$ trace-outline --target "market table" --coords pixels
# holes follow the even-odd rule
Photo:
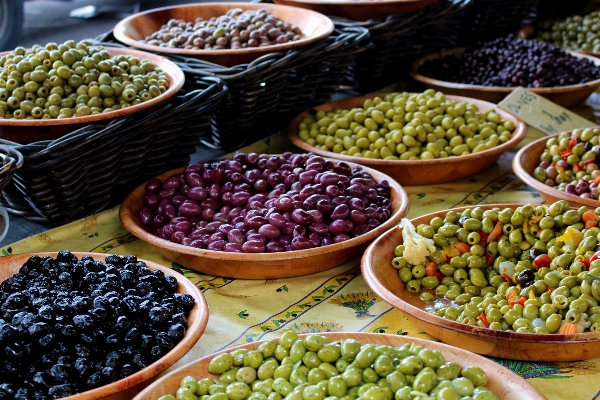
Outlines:
[[[435,340],[419,330],[399,311],[383,301],[368,288],[361,275],[359,258],[324,272],[301,277],[271,280],[244,280],[205,275],[185,269],[161,256],[155,248],[131,235],[119,222],[119,206],[95,215],[14,243],[0,249],[3,255],[64,250],[107,253],[130,254],[179,270],[200,287],[210,306],[210,318],[205,332],[193,349],[167,371],[226,347],[279,336],[285,331],[292,329],[299,333],[336,331],[388,333]],[[517,149],[544,135],[539,131],[529,128],[527,137],[518,147],[503,155],[495,165],[485,172],[459,181],[439,185],[405,187],[410,199],[411,207],[407,217],[412,218],[442,209],[479,204],[508,203],[543,203],[543,199],[514,175],[510,166]],[[589,400],[600,398],[600,358],[586,361],[546,363],[494,359],[499,363],[524,377],[550,400],[582,399]],[[240,150],[245,152],[280,153],[287,150],[298,151],[284,135],[277,134]]]

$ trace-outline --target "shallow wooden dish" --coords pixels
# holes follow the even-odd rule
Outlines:
[[[157,52],[165,54],[176,54],[201,59],[229,67],[240,64],[248,63],[257,58],[268,53],[283,51],[315,42],[329,36],[334,28],[333,22],[327,17],[317,12],[278,4],[219,2],[215,3],[201,3],[159,8],[132,15],[118,22],[113,31],[115,38],[129,46],[151,52]],[[297,41],[261,47],[241,49],[199,50],[190,50],[156,46],[138,42],[158,30],[171,19],[175,19],[192,22],[198,17],[206,19],[223,15],[232,8],[239,8],[245,11],[250,10],[267,9],[275,16],[284,21],[289,22],[299,27],[304,37]]]
[[[389,345],[395,347],[413,343],[432,350],[438,350],[442,352],[447,362],[455,362],[463,367],[470,366],[478,366],[484,370],[489,378],[486,386],[502,400],[517,399],[541,400],[546,398],[523,378],[506,368],[493,361],[461,349],[437,342],[410,337],[386,334],[364,333],[358,332],[330,333],[318,333],[328,337],[333,341],[339,341],[350,338],[357,340],[363,344]],[[211,359],[219,354],[232,351],[236,349],[245,349],[254,350],[264,341],[259,341],[226,349],[192,362],[160,378],[137,395],[133,400],[155,399],[167,394],[174,394],[179,387],[181,379],[189,375],[199,379],[206,377],[217,378],[208,372],[208,365]],[[303,338],[308,335],[298,335]]]
[[[400,279],[397,272],[391,265],[395,247],[403,242],[402,231],[398,226],[385,233],[374,241],[366,250],[361,261],[362,274],[368,286],[385,301],[402,311],[415,325],[432,336],[444,342],[482,355],[519,360],[556,362],[582,360],[600,357],[600,332],[565,335],[559,334],[537,334],[519,333],[482,328],[459,323],[430,314],[424,310],[426,304],[418,296],[405,290],[405,285]],[[427,223],[436,216],[444,217],[449,210],[445,210],[425,215],[411,220],[414,226],[423,223]],[[484,210],[496,207],[505,208],[515,208],[519,206],[515,204],[497,204],[493,205],[478,205]],[[463,207],[451,210],[458,211],[474,207]]]
[[[173,364],[192,348],[199,339],[207,324],[209,315],[208,304],[200,291],[194,284],[181,274],[173,270],[152,262],[140,260],[145,262],[150,269],[154,270],[158,269],[176,278],[179,284],[178,292],[189,294],[194,297],[196,304],[190,312],[188,319],[189,326],[184,337],[172,350],[149,366],[128,377],[104,386],[64,398],[71,400],[91,400],[95,399],[116,400],[128,400],[154,380],[158,374]],[[43,253],[21,254],[10,256],[0,257],[0,283],[19,271],[22,266],[32,255],[56,257],[57,252]],[[100,253],[72,252],[79,258],[85,255],[90,255],[96,260],[104,260],[109,254]]]
[[[145,184],[141,185],[128,195],[120,207],[120,219],[125,228],[140,239],[154,245],[159,252],[167,258],[191,269],[210,275],[246,279],[272,279],[305,275],[326,270],[342,264],[360,256],[371,241],[393,226],[398,224],[401,218],[409,211],[409,199],[403,188],[388,176],[368,168],[363,168],[377,180],[386,179],[390,182],[393,213],[388,221],[363,235],[341,243],[310,249],[286,252],[250,254],[222,252],[193,248],[162,239],[152,234],[139,220],[138,213],[143,204],[142,199],[145,192]],[[157,177],[163,181],[172,175],[183,171],[183,167],[163,174]]]
[[[430,88],[449,94],[471,97],[495,103],[502,101],[505,97],[515,89],[511,87],[488,86],[474,85],[444,81],[424,76],[419,71],[423,63],[426,61],[435,59],[464,52],[466,48],[458,48],[428,54],[414,61],[411,67],[410,74],[416,80],[421,82]],[[574,107],[587,99],[594,90],[600,87],[600,78],[587,83],[549,88],[526,88],[529,90],[552,101],[566,108]],[[567,51],[572,55],[579,58],[584,58],[588,59],[597,65],[600,65],[600,59],[582,53]]]
[[[359,21],[363,21],[376,18],[380,19],[384,19],[388,16],[398,14],[405,14],[419,10],[438,2],[438,0],[327,0],[323,1],[319,0],[274,0],[275,3],[309,9],[325,14],[347,18]]]
[[[558,136],[558,134],[541,138],[520,149],[513,159],[512,165],[514,173],[524,182],[538,191],[538,192],[547,203],[552,203],[558,200],[567,200],[572,207],[576,207],[585,206],[595,208],[600,206],[600,201],[592,199],[587,199],[558,190],[543,183],[534,178],[532,174],[535,169],[539,164],[539,158],[546,146],[546,141],[552,137]]]
[[[297,146],[307,151],[327,157],[360,164],[380,171],[390,176],[402,185],[425,185],[442,183],[461,179],[476,174],[485,170],[495,163],[504,152],[517,145],[526,136],[526,127],[524,123],[510,114],[499,109],[493,104],[479,100],[456,96],[447,96],[448,99],[473,103],[481,110],[496,108],[496,112],[505,120],[510,120],[515,123],[516,128],[508,142],[488,150],[468,155],[428,160],[392,160],[370,159],[338,154],[336,153],[319,149],[303,141],[298,135],[298,126],[306,114],[313,110],[331,111],[338,108],[349,109],[356,107],[362,107],[364,100],[373,98],[378,95],[367,95],[324,104],[305,111],[294,118],[288,126],[286,131],[289,139]]]
[[[138,50],[123,48],[113,48],[108,47],[104,48],[113,56],[120,55],[132,55],[141,60],[146,59],[152,62],[154,66],[162,69],[169,78],[169,87],[165,92],[150,100],[130,107],[101,114],[61,119],[42,119],[32,120],[0,119],[0,138],[23,144],[44,140],[52,140],[90,124],[109,120],[114,118],[123,117],[162,103],[177,94],[185,82],[185,77],[179,66],[164,57]]]

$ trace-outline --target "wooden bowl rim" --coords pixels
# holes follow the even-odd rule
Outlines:
[[[161,270],[166,275],[171,275],[176,278],[180,288],[194,297],[198,316],[189,326],[184,337],[173,349],[151,364],[137,372],[124,378],[88,391],[82,392],[63,398],[67,400],[101,398],[120,392],[135,386],[155,376],[173,364],[187,353],[199,339],[207,326],[209,315],[208,303],[199,288],[183,275],[178,273],[173,270],[154,262],[138,258],[138,261],[144,262],[149,268]],[[49,256],[55,259],[58,252],[40,252],[36,253],[23,253],[0,257],[0,263],[7,263],[11,260],[23,260],[23,264],[30,257],[35,255],[40,257]],[[104,259],[111,254],[107,253],[85,252],[76,252],[71,253],[79,258],[86,255],[91,255],[95,259]]]
[[[178,93],[185,83],[185,75],[179,66],[164,57],[143,51],[129,48],[104,47],[112,56],[119,55],[131,55],[136,57],[141,60],[146,59],[152,62],[154,66],[162,69],[167,75],[169,79],[169,86],[166,91],[162,93],[158,96],[147,101],[129,107],[93,115],[60,119],[8,119],[0,118],[0,126],[29,127],[42,127],[64,125],[81,125],[125,116],[143,110],[161,103],[171,98]],[[10,52],[2,52],[0,55],[6,54]]]
[[[523,166],[523,160],[534,154],[539,161],[540,152],[535,155],[534,150],[544,142],[544,143],[551,138],[556,137],[561,133],[556,134],[541,138],[530,143],[519,150],[516,154],[513,160],[512,165],[514,173],[525,183],[535,189],[539,192],[547,194],[553,197],[563,199],[568,201],[571,203],[576,203],[591,207],[600,207],[600,200],[587,199],[558,190],[543,183],[534,178]],[[590,129],[600,128],[600,126],[593,127]]]
[[[287,126],[286,131],[288,138],[292,141],[294,145],[310,152],[335,159],[372,166],[422,167],[433,167],[459,163],[464,163],[495,156],[506,151],[515,146],[526,137],[527,132],[525,123],[516,117],[498,108],[497,105],[486,101],[462,96],[446,95],[447,99],[484,105],[494,109],[503,119],[509,119],[514,122],[516,127],[511,136],[511,139],[504,143],[487,150],[462,156],[456,156],[424,160],[395,160],[369,159],[345,155],[319,149],[305,142],[299,138],[297,128],[302,118],[312,110],[326,110],[334,109],[336,105],[353,100],[358,104],[364,102],[364,100],[384,96],[389,93],[379,93],[326,103],[316,106],[304,111],[296,116]]]
[[[285,43],[253,48],[237,49],[205,50],[193,50],[155,46],[143,43],[127,35],[125,27],[131,23],[131,21],[140,17],[175,9],[186,8],[210,9],[217,5],[232,8],[240,8],[244,10],[257,10],[263,8],[267,9],[275,14],[279,11],[287,9],[294,12],[298,12],[297,8],[290,6],[277,4],[236,2],[210,2],[206,3],[197,3],[180,5],[157,8],[134,14],[125,18],[117,23],[112,31],[116,39],[129,46],[151,52],[156,52],[168,54],[184,55],[196,57],[237,56],[256,54],[257,56],[262,54],[282,51],[310,44],[325,38],[331,34],[335,27],[333,21],[328,17],[313,10],[301,9],[314,19],[320,21],[319,25],[321,29],[318,34],[309,37],[305,36],[299,40]]]
[[[586,343],[600,341],[600,332],[592,332],[572,334],[548,334],[520,333],[479,327],[460,323],[431,314],[405,301],[394,293],[390,291],[375,278],[372,263],[369,262],[378,243],[385,242],[400,234],[400,243],[402,228],[398,226],[387,231],[372,242],[365,251],[361,260],[361,271],[364,279],[368,286],[385,301],[404,312],[426,323],[442,328],[488,340],[543,344],[555,344],[559,343],[570,344]],[[455,208],[442,210],[411,219],[411,223],[416,226],[415,221],[430,221],[433,217],[445,215],[449,211],[460,212],[464,210],[479,207],[485,210],[495,208],[516,208],[526,204],[507,203],[505,204],[485,204]],[[394,297],[396,303],[392,304],[387,300]],[[395,271],[389,264],[390,272]]]
[[[153,245],[178,253],[209,259],[219,260],[226,257],[229,261],[252,262],[259,262],[268,254],[268,261],[285,261],[293,259],[308,258],[312,256],[336,252],[343,248],[358,246],[374,239],[383,232],[396,224],[395,220],[398,220],[408,212],[410,205],[409,197],[403,187],[390,177],[382,172],[360,165],[364,171],[388,181],[400,200],[400,208],[394,211],[388,220],[374,229],[358,237],[355,237],[340,243],[308,249],[273,253],[237,253],[202,249],[198,249],[188,246],[171,242],[154,235],[140,225],[133,219],[133,214],[137,220],[137,213],[134,209],[133,197],[144,192],[147,181],[140,185],[126,197],[120,207],[119,216],[124,227],[136,237]],[[159,179],[164,180],[172,175],[183,171],[186,167],[181,167],[162,174],[152,179]],[[359,165],[351,162],[351,166]]]
[[[332,337],[332,341],[335,342],[351,338],[357,340],[362,344],[368,344],[372,342],[371,337],[382,337],[386,339],[386,342],[399,342],[389,345],[394,346],[400,346],[409,343],[414,343],[429,349],[438,350],[442,352],[455,352],[467,359],[476,361],[478,366],[484,370],[488,376],[492,376],[492,372],[503,371],[511,381],[523,381],[527,386],[527,398],[531,400],[543,400],[547,398],[536,388],[520,376],[506,367],[494,361],[483,356],[439,341],[432,341],[414,337],[389,334],[385,333],[353,332],[320,332],[316,333],[306,333],[298,334],[298,338],[304,338],[308,336],[316,334],[321,336]],[[270,340],[274,340],[278,343],[281,338],[277,338],[260,340],[260,341],[228,347],[197,359],[168,373],[149,385],[131,400],[142,400],[148,398],[153,388],[166,382],[192,367],[196,367],[212,359],[220,354],[232,352],[239,349],[255,349],[261,344]],[[193,376],[199,379],[205,377],[216,377],[217,375],[209,374],[205,376]]]
[[[475,85],[445,81],[432,78],[422,75],[419,70],[425,61],[441,58],[449,55],[460,54],[469,48],[461,47],[452,49],[433,52],[418,58],[412,64],[409,72],[412,78],[425,84],[429,84],[452,89],[467,89],[485,92],[510,93],[517,87],[489,86]],[[525,88],[528,90],[541,95],[572,92],[588,88],[594,88],[600,86],[600,77],[598,79],[583,83],[572,85],[561,86],[548,88]],[[600,66],[600,59],[580,52],[565,50],[568,53],[575,57],[588,59],[597,66]]]

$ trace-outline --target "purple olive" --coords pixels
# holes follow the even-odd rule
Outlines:
[[[286,250],[285,246],[282,244],[276,241],[271,241],[266,244],[266,252],[270,253],[281,252],[285,252]]]
[[[296,223],[300,225],[306,226],[310,224],[310,213],[309,215],[307,211],[301,209],[297,209],[292,212],[292,220]]]
[[[146,192],[154,192],[160,189],[163,182],[156,178],[154,178],[147,182],[145,188]]]
[[[202,212],[202,210],[200,206],[196,201],[192,200],[185,200],[179,207],[179,214],[186,217],[194,217],[199,216]]]
[[[216,240],[218,241],[210,242],[209,242],[207,246],[207,250],[219,251],[223,251],[225,246],[227,243],[223,240]]]
[[[265,224],[258,228],[258,232],[261,236],[262,235],[268,239],[276,239],[280,237],[281,236],[281,232],[279,228],[273,225],[269,224]]]
[[[242,251],[245,253],[264,253],[265,251],[265,243],[258,241],[254,240],[250,240],[242,244]]]
[[[161,197],[157,194],[153,192],[147,192],[143,197],[143,203],[148,207],[153,207],[153,208],[158,206],[161,200]]]
[[[313,247],[313,245],[310,241],[310,240],[304,237],[294,237],[291,242],[292,249],[295,250],[302,250],[309,249]]]
[[[333,220],[343,220],[349,217],[350,210],[347,204],[339,204],[333,211],[329,217]]]
[[[138,216],[143,225],[149,225],[153,218],[155,214],[153,210],[147,207],[144,207],[138,212]]]
[[[224,248],[223,246],[223,251],[228,252],[242,253],[243,252],[242,247],[242,245],[238,243],[225,243]]]

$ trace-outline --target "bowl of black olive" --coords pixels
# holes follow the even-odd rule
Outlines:
[[[594,90],[600,87],[600,59],[585,54],[567,51],[551,44],[539,41],[518,38],[512,35],[475,45],[468,48],[459,48],[431,53],[418,59],[412,64],[410,73],[413,78],[436,90],[449,94],[475,98],[495,103],[500,102],[517,87],[523,87],[560,105],[567,108],[575,106],[585,101]]]
[[[20,254],[0,258],[0,341],[4,350],[3,361],[0,365],[0,398],[23,398],[50,399],[67,397],[71,399],[129,399],[151,382],[156,376],[177,361],[198,341],[208,322],[208,306],[199,289],[181,274],[152,262],[140,260],[133,256],[121,256],[110,254],[65,252],[55,253]]]

